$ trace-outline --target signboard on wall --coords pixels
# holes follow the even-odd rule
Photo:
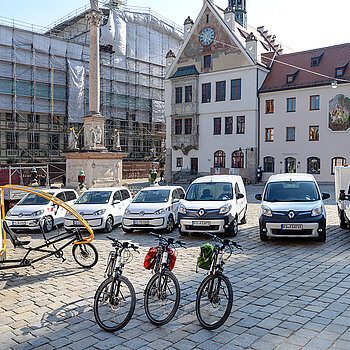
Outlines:
[[[342,132],[347,131],[350,127],[350,98],[345,96],[341,94],[339,94],[329,101],[329,117],[328,126],[330,130],[335,132],[342,131]]]

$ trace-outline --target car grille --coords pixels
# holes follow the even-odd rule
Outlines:
[[[219,225],[201,226],[185,225],[185,230],[196,231],[209,231],[219,230]]]
[[[313,231],[312,229],[293,230],[291,230],[273,229],[271,229],[271,233],[275,235],[282,235],[280,236],[287,235],[312,235]]]

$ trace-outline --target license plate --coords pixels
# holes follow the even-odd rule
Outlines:
[[[192,221],[192,226],[210,226],[210,222],[206,221]]]
[[[18,222],[15,221],[11,223],[13,224],[11,225],[15,226],[19,226],[24,225],[25,227],[26,223],[27,222],[22,222],[18,221]]]
[[[146,225],[150,222],[147,220],[133,220],[133,224],[136,225]]]
[[[281,227],[282,230],[301,230],[303,229],[303,225],[301,224],[282,224]]]
[[[77,225],[81,222],[79,220],[73,220],[73,225]]]

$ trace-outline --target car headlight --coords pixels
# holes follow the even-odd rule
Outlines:
[[[11,211],[10,210],[6,213],[5,217],[7,217],[11,216]]]
[[[124,213],[126,214],[130,214],[131,213],[130,206],[127,206]]]
[[[182,214],[186,214],[187,213],[186,208],[182,203],[179,207],[179,208],[178,212]]]
[[[93,215],[103,215],[106,211],[106,209],[101,209],[99,210],[94,212]]]
[[[167,210],[167,208],[162,208],[154,212],[154,214],[159,215],[160,214],[164,214]]]
[[[39,210],[31,213],[31,216],[39,216],[43,214],[44,212],[43,208],[42,210]]]
[[[322,209],[321,207],[317,207],[313,209],[311,213],[311,216],[318,216],[322,214]]]
[[[261,211],[262,215],[270,217],[272,217],[272,213],[271,209],[265,206],[264,205],[261,209]]]
[[[222,206],[219,210],[219,214],[224,214],[228,213],[231,209],[232,208],[231,204],[226,204]]]

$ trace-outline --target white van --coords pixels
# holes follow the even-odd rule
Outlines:
[[[201,177],[193,181],[187,191],[185,198],[179,208],[178,216],[179,218],[179,234],[186,235],[192,232],[224,233],[228,236],[236,236],[238,232],[238,223],[245,223],[247,207],[246,192],[241,176],[235,175],[216,175]]]

